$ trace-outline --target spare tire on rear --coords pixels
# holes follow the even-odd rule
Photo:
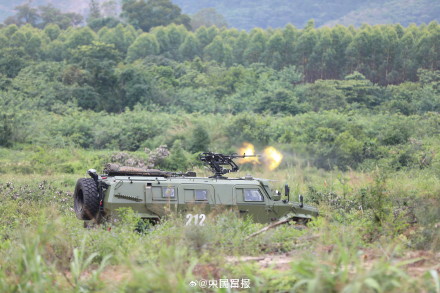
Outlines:
[[[92,220],[97,218],[99,210],[99,196],[97,186],[95,182],[92,178],[79,178],[76,184],[74,195],[74,208],[77,218],[81,220]]]

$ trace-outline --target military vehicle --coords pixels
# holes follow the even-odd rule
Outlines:
[[[77,182],[74,194],[74,209],[78,219],[88,221],[92,220],[97,222],[115,212],[118,208],[127,207],[132,208],[142,218],[155,223],[171,212],[179,212],[185,215],[186,224],[203,225],[206,218],[225,209],[232,209],[244,216],[251,216],[255,222],[266,223],[277,221],[282,218],[304,223],[318,215],[318,210],[303,203],[303,196],[299,196],[298,202],[289,202],[290,196],[289,187],[285,185],[285,199],[281,201],[281,193],[270,186],[271,180],[255,178],[249,175],[239,178],[226,178],[225,174],[238,171],[239,168],[233,159],[249,157],[245,155],[225,155],[211,152],[201,153],[199,159],[210,167],[214,175],[210,177],[197,177],[194,172],[180,173],[168,172],[160,170],[119,166],[115,164],[107,164],[104,170],[104,174],[100,175],[93,169],[88,170],[89,178],[81,178]]]

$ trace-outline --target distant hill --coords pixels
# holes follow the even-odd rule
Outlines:
[[[284,27],[288,22],[302,29],[309,19],[314,19],[317,27],[324,26],[333,26],[337,24],[360,26],[362,23],[379,24],[399,23],[405,26],[411,23],[422,24],[435,20],[440,22],[440,0],[336,0],[330,1],[324,0],[197,0],[173,0],[173,2],[181,7],[184,13],[191,15],[204,8],[214,8],[225,17],[230,27],[249,30],[255,27],[270,28]],[[89,7],[89,0],[68,1],[64,0],[33,0],[33,6],[52,4],[64,11],[73,11],[86,15]],[[14,14],[13,8],[22,3],[12,0],[2,0],[0,7],[0,19],[1,23],[7,16]]]
[[[73,1],[65,0],[32,0],[31,3],[32,7],[38,7],[38,6],[51,4],[59,9],[63,12],[75,12],[84,15],[88,14],[89,6],[89,0],[77,0]],[[24,1],[22,0],[16,1],[18,0],[1,0],[0,5],[0,22],[3,22],[7,17],[15,14],[14,7],[30,2],[29,0]]]
[[[320,0],[203,0],[172,0],[188,14],[193,14],[202,8],[213,7],[225,17],[231,27],[249,30],[255,27],[269,28],[284,27],[288,22],[298,27],[304,27],[308,20],[314,19],[316,26],[333,26],[338,24],[359,26],[363,23],[378,24],[400,23],[405,26],[413,22],[417,24],[428,23],[434,20],[440,21],[440,0]]]
[[[435,20],[439,22],[440,20],[440,0],[389,0],[381,5],[374,5],[373,3],[352,11],[337,19],[327,21],[323,24],[332,26],[336,24],[360,26],[362,23],[375,24],[381,24],[400,23],[405,26],[411,23],[421,24],[422,23],[428,23]]]

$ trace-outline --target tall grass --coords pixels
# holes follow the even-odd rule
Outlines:
[[[437,176],[425,169],[419,172],[369,173],[331,171],[327,172],[309,167],[278,170],[270,173],[258,167],[240,172],[239,177],[251,172],[257,177],[275,179],[274,186],[280,189],[286,182],[291,186],[293,194],[303,193],[307,203],[319,206],[321,216],[313,221],[306,230],[298,230],[292,225],[285,225],[250,238],[246,238],[264,226],[239,217],[233,212],[209,215],[205,226],[186,226],[184,216],[172,214],[155,226],[139,226],[140,218],[130,209],[121,209],[117,217],[102,225],[86,230],[73,212],[72,193],[76,179],[89,167],[85,162],[79,175],[34,168],[32,174],[14,173],[19,167],[6,166],[0,177],[0,292],[126,292],[193,292],[206,291],[199,287],[190,287],[190,282],[195,280],[248,279],[251,292],[415,292],[422,288],[428,292],[440,292],[438,265],[440,260],[439,207],[440,182]],[[79,157],[93,158],[94,152],[78,151]],[[30,166],[28,154],[18,153],[25,165]],[[12,162],[12,152],[0,160]],[[236,291],[232,289],[214,289],[210,291]],[[411,270],[415,265],[418,269],[416,274]]]

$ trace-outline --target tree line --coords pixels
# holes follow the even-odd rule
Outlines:
[[[359,28],[339,26],[332,28],[316,28],[311,20],[303,30],[290,25],[282,29],[271,29],[265,30],[257,28],[249,32],[215,27],[201,27],[192,32],[182,25],[161,26],[152,28],[150,32],[144,32],[130,25],[120,23],[114,27],[105,26],[96,31],[88,27],[61,29],[59,25],[48,24],[42,29],[26,26],[9,25],[0,30],[2,58],[1,72],[9,77],[13,77],[30,62],[50,61],[76,63],[75,54],[82,50],[99,50],[103,45],[109,48],[100,57],[116,64],[122,62],[126,64],[151,56],[160,56],[180,62],[189,61],[199,58],[203,61],[214,61],[228,67],[236,65],[250,66],[255,63],[261,63],[276,70],[293,65],[303,74],[303,82],[313,82],[319,79],[341,79],[355,71],[362,73],[368,79],[381,85],[398,84],[407,81],[417,81],[417,69],[440,70],[440,25],[436,22],[419,26],[411,25],[405,28],[400,25],[364,25]]]
[[[147,34],[129,25],[119,24],[114,27],[104,27],[95,32],[89,27],[61,29],[57,24],[48,24],[42,30],[28,25],[10,25],[0,29],[0,88],[3,96],[11,96],[15,103],[22,101],[53,112],[57,107],[75,106],[96,111],[120,112],[137,104],[152,106],[163,111],[208,112],[224,112],[235,113],[247,111],[296,114],[311,111],[365,107],[369,109],[380,107],[408,114],[437,110],[438,88],[432,84],[437,82],[440,58],[440,25],[434,21],[428,25],[403,27],[398,25],[364,26],[358,29],[342,27],[315,29],[312,22],[303,31],[289,25],[283,29],[271,30],[254,29],[250,33],[233,29],[202,26],[193,33],[181,25],[157,26]]]

